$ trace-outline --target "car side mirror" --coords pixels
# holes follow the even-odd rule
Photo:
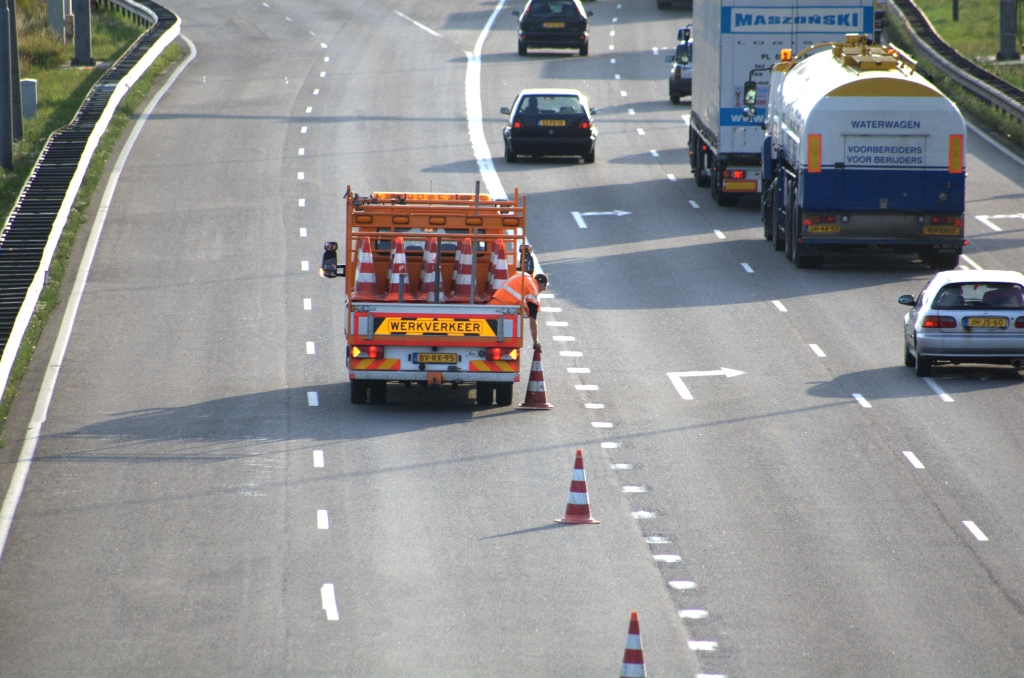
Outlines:
[[[503,107],[498,111],[503,115],[509,115],[511,111],[509,107]]]
[[[327,242],[324,247],[324,251],[320,273],[323,277],[332,278],[345,275],[345,265],[339,267],[337,257],[338,242]]]
[[[666,56],[665,58],[665,62],[668,63],[674,62],[675,58],[674,56]]]
[[[685,42],[689,42],[691,35],[691,29],[687,28],[683,28],[680,32],[681,34],[681,41]]]
[[[757,83],[754,81],[748,81],[744,83],[743,92],[743,102],[745,106],[752,107],[756,105],[757,87]]]
[[[913,306],[917,303],[913,295],[903,295],[898,298],[898,303],[902,305]]]

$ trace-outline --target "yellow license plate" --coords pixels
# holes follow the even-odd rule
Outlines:
[[[972,328],[1005,328],[1009,325],[1006,317],[968,317],[967,319],[966,326]]]
[[[953,226],[926,226],[924,229],[924,235],[948,235],[953,236],[960,235],[960,228]]]
[[[565,26],[564,22],[546,22],[542,24],[544,28],[564,28]]]
[[[543,119],[539,121],[539,126],[550,127],[562,127],[566,126],[566,120]]]
[[[439,363],[444,364],[456,364],[458,361],[458,355],[453,353],[419,353],[414,356],[414,363],[428,363],[435,364]]]
[[[840,232],[840,226],[832,224],[813,224],[808,226],[808,232],[813,233],[836,233]]]

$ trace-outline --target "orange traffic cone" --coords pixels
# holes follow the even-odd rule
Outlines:
[[[503,240],[497,240],[492,253],[491,266],[488,276],[488,283],[487,290],[488,294],[492,295],[505,284],[508,279],[508,272],[507,251]]]
[[[466,238],[460,243],[459,252],[456,258],[455,274],[453,277],[454,282],[453,301],[469,301],[472,293],[472,258],[474,255],[472,249],[472,243],[470,239]]]
[[[406,256],[404,250],[404,239],[401,237],[395,237],[392,252],[392,261],[388,278],[388,291],[385,299],[389,301],[398,300],[403,293],[399,291],[404,288],[404,296],[408,297],[409,290],[408,285],[407,265]]]
[[[525,409],[552,409],[553,407],[546,399],[543,370],[540,350],[535,348],[525,402],[518,407]]]
[[[438,238],[432,238],[427,241],[423,256],[423,266],[421,270],[419,296],[422,300],[433,303],[446,301],[442,285],[436,285],[438,261]],[[440,296],[439,300],[436,298],[435,289]]]
[[[564,518],[556,519],[556,522],[576,524],[597,524],[601,522],[591,517],[588,492],[585,477],[582,450],[577,451],[566,510]]]
[[[646,674],[637,612],[633,611],[631,616],[621,671],[620,678],[645,678]]]
[[[365,299],[378,297],[378,292],[372,252],[370,238],[363,237],[361,244],[353,298],[360,298]]]

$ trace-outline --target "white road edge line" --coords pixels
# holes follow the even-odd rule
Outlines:
[[[118,182],[129,155],[146,122],[159,102],[185,69],[198,56],[195,44],[184,35],[179,34],[191,50],[190,55],[179,65],[150,102],[134,126],[117,160],[106,185],[83,255],[55,344],[26,433],[24,442],[0,511],[0,555],[1,559],[17,507],[20,500],[46,417],[76,317],[114,193]]]
[[[855,399],[862,407],[867,408],[872,408],[872,407],[868,400],[858,393],[851,394]]]
[[[963,523],[967,528],[975,537],[979,541],[989,541],[989,539],[977,526],[974,522],[966,519]]]
[[[419,28],[423,30],[436,37],[444,37],[435,31],[397,10],[394,10],[397,15],[409,21]]]
[[[339,616],[336,599],[334,585],[331,583],[325,583],[321,588],[321,592],[322,606],[326,613],[326,617],[328,621],[339,621]]]
[[[933,391],[937,395],[945,402],[954,402],[954,399],[950,396],[937,384],[933,378],[925,377],[924,380]]]
[[[916,469],[924,469],[924,466],[917,457],[912,451],[902,451],[903,454],[907,459],[912,466]]]
[[[964,254],[960,254],[960,258],[968,263],[973,269],[978,270],[985,270],[968,256]]]

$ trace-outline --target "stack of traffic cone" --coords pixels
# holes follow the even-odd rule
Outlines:
[[[530,376],[527,389],[526,399],[519,407],[525,409],[551,409],[554,407],[546,400],[546,395],[540,349],[535,349],[533,359]]]
[[[404,298],[409,298],[407,262],[404,250],[404,239],[401,237],[396,237],[393,242],[392,257],[392,261],[388,278],[388,289],[385,300],[390,301],[398,300],[400,295],[400,290],[404,289]]]
[[[420,277],[419,296],[422,300],[433,303],[445,301],[445,294],[443,290],[443,285],[435,285],[439,263],[438,258],[438,238],[432,238],[427,241],[423,257],[423,264]],[[440,299],[435,298],[439,293]]]
[[[460,243],[459,252],[456,257],[455,273],[453,277],[454,284],[453,295],[453,301],[469,301],[472,294],[472,263],[474,255],[472,248],[472,241],[468,238],[466,238]]]
[[[487,291],[489,295],[493,295],[496,291],[502,287],[508,279],[508,272],[507,251],[503,240],[499,240],[495,242],[491,260],[491,267],[488,274],[488,284]]]
[[[600,522],[591,516],[588,493],[585,476],[582,451],[577,451],[566,510],[564,517],[556,520],[555,522],[577,524],[596,524]]]
[[[645,678],[646,674],[637,612],[633,611],[631,616],[621,671],[620,678]]]
[[[373,254],[369,237],[363,237],[361,244],[353,298],[367,299],[379,297],[373,259]]]

